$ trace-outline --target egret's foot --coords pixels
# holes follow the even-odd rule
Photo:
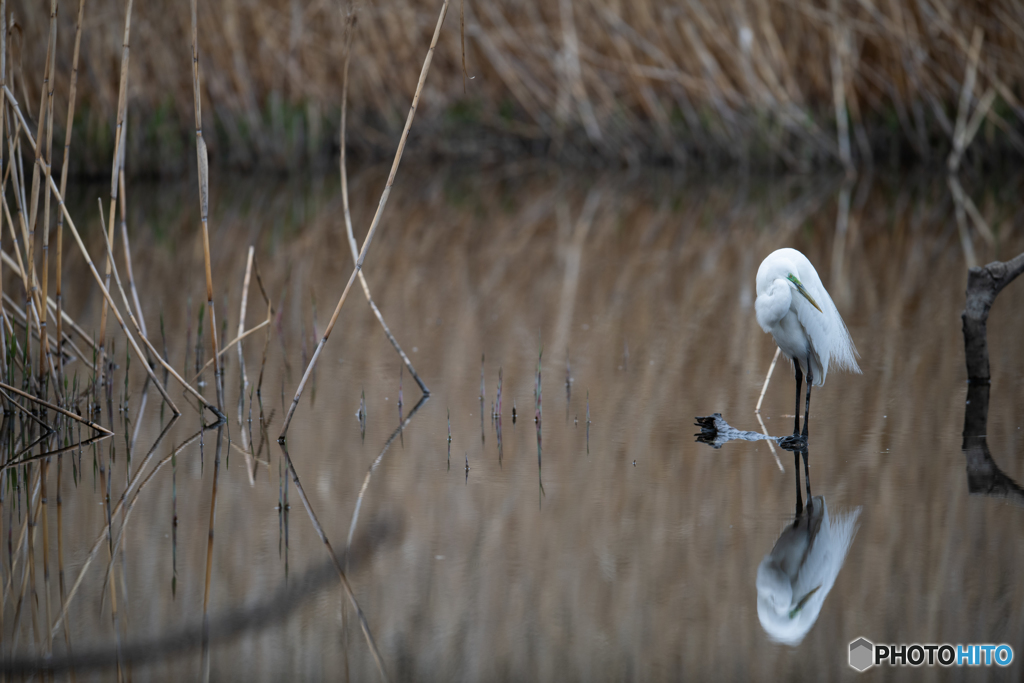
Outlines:
[[[781,437],[778,441],[779,446],[783,449],[789,451],[804,451],[807,447],[807,435],[794,434],[786,437]]]

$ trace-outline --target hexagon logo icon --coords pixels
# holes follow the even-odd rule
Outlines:
[[[849,663],[851,667],[860,672],[861,672],[872,666],[873,662],[873,644],[862,637],[850,643],[849,648]]]

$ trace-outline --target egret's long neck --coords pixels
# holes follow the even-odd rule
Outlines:
[[[776,279],[769,286],[766,291],[757,297],[755,303],[755,309],[757,321],[765,332],[772,332],[772,326],[778,323],[790,310],[792,299],[792,288],[786,279]]]

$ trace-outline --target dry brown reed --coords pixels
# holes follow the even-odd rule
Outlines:
[[[142,332],[141,325],[133,312],[122,284],[117,266],[113,259],[111,243],[104,234],[106,251],[112,265],[112,272],[124,306],[129,318],[140,337],[157,362],[189,393],[216,416],[218,420],[226,419],[220,409],[212,404],[190,383],[183,379],[164,357],[162,357],[146,336]],[[102,291],[115,315],[122,330],[135,350],[138,357],[143,358],[144,354],[124,323],[109,293],[105,287]],[[143,363],[144,367],[163,397],[168,403],[176,415],[180,414],[168,395],[165,386],[156,378],[154,370],[149,364]],[[69,226],[78,241],[95,277],[98,281],[98,273],[89,258],[71,219],[68,217]]]
[[[340,167],[341,189],[347,237],[354,265],[358,263],[359,249],[354,236],[349,201],[346,156],[347,98],[352,35],[355,24],[355,14],[352,13],[347,23],[346,34],[346,50],[343,70],[340,127]],[[416,372],[407,356],[393,335],[372,297],[365,275],[360,268],[358,276],[367,302],[381,326],[388,339],[417,383],[424,395],[429,395],[429,390]]]
[[[255,248],[250,246],[248,252],[245,272],[242,289],[242,297],[240,307],[238,331],[237,337],[239,342],[238,349],[239,371],[239,383],[238,424],[242,425],[245,389],[248,384],[242,344],[240,343],[243,335],[247,308],[248,296],[251,279]],[[243,447],[247,449],[246,436],[246,431],[242,430]],[[268,313],[267,321],[269,324],[270,318]]]
[[[431,135],[418,142],[447,152],[478,148],[481,137],[519,139],[497,149],[530,151],[559,140],[563,149],[597,153],[619,159],[697,157],[725,161],[744,156],[781,160],[791,166],[850,159],[857,164],[944,155],[949,145],[961,79],[973,29],[980,26],[988,38],[979,66],[982,92],[990,86],[997,95],[986,134],[986,149],[1021,145],[1021,85],[1024,80],[1024,8],[1012,0],[953,3],[942,0],[895,0],[891,2],[775,0],[670,3],[663,0],[641,0],[624,4],[607,0],[528,0],[516,3],[467,3],[464,10],[465,60],[460,31],[446,33],[438,53],[439,78],[424,101],[425,128],[454,135],[470,129],[477,143]],[[325,155],[338,143],[323,132],[334,130],[341,105],[340,72],[346,57],[346,13],[329,4],[308,4],[295,13],[285,0],[252,4],[229,2],[220,7],[201,7],[197,19],[207,73],[202,94],[213,106],[218,126],[206,134],[211,157],[242,165],[262,163],[293,169],[312,151]],[[353,37],[351,58],[362,67],[352,74],[350,144],[383,150],[401,126],[403,108],[415,90],[416,43],[427,35],[436,6],[429,0],[397,0],[365,7]],[[129,155],[135,168],[182,171],[192,132],[187,94],[194,84],[183,62],[176,67],[166,59],[188,41],[189,11],[183,4],[158,3],[137,7],[135,70],[146,78],[134,84]],[[117,116],[118,88],[105,70],[118,56],[108,27],[83,35],[82,121],[83,145],[76,167],[100,173],[100,150],[117,146],[108,126]],[[25,74],[43,74],[48,15],[24,0],[12,3],[24,33],[22,63]],[[69,54],[57,54],[57,100],[68,91]],[[114,0],[96,0],[95,16],[119,16],[124,6]],[[74,19],[71,12],[57,18],[61,34],[71,35]],[[20,88],[37,97],[40,82],[18,76]],[[463,61],[472,78],[464,82]]]
[[[85,0],[80,0],[75,32],[75,39],[68,91],[67,114],[60,186],[60,198],[65,197],[68,174],[75,107],[77,98],[78,72],[85,5]],[[61,384],[63,377],[63,357],[62,353],[64,316],[62,308],[63,239],[64,216],[62,211],[57,210],[57,247],[55,279],[56,334],[58,341],[57,355],[58,359],[57,375],[58,379],[58,392],[62,389]],[[63,592],[63,575],[61,579]]]
[[[214,375],[218,408],[223,412],[224,405],[222,373],[219,355],[209,239],[209,164],[207,146],[203,136],[199,57],[197,10],[197,0],[191,0],[192,68],[195,126],[198,179],[205,271],[207,302],[207,309],[209,313],[209,324],[214,365]]]
[[[109,219],[107,223],[107,240],[112,246],[114,239],[115,219],[119,187],[118,178],[122,162],[122,152],[124,148],[126,134],[125,121],[127,110],[127,91],[129,70],[131,23],[133,0],[128,0],[125,15],[120,63],[120,73],[114,137],[114,144],[111,167]],[[99,336],[99,354],[100,371],[96,379],[99,384],[103,384],[105,365],[104,361],[108,302],[105,299],[102,303]],[[106,256],[105,269],[105,289],[110,290],[111,271],[114,258],[112,251]],[[102,224],[102,203],[101,205],[101,226]]]
[[[113,432],[97,424],[56,405],[0,381],[0,388],[4,389],[61,414],[73,420],[81,423],[95,430],[101,434],[112,436]]]
[[[301,380],[286,415],[279,441],[283,442],[289,426],[306,384],[333,329],[352,285],[362,267],[366,254],[378,227],[389,197],[406,144],[426,77],[429,72],[432,60],[449,4],[448,0],[444,0],[427,53],[421,68],[417,85],[388,178],[377,208],[350,277],[344,289],[323,336],[318,344]]]

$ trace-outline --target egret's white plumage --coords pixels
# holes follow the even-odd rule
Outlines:
[[[792,645],[799,644],[818,618],[825,598],[831,589],[842,566],[856,533],[860,508],[830,517],[824,498],[814,496],[804,514],[784,530],[770,554],[766,555],[758,567],[756,580],[758,617],[763,628],[773,640]]]
[[[860,369],[856,361],[857,352],[844,322],[810,261],[800,252],[791,248],[783,248],[773,252],[762,262],[757,272],[755,309],[757,320],[764,331],[770,333],[783,353],[794,362],[820,386],[824,383],[830,364],[860,374]]]

